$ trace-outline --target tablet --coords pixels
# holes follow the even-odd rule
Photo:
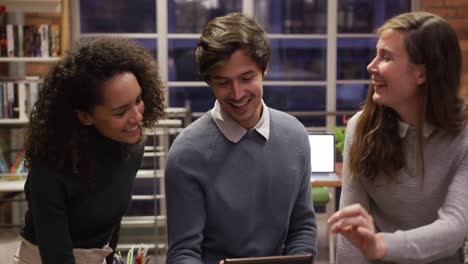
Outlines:
[[[277,264],[311,264],[313,259],[312,254],[306,254],[302,255],[296,255],[274,256],[261,257],[239,258],[229,258],[224,260],[224,264],[260,264],[260,263],[264,264],[268,263]]]

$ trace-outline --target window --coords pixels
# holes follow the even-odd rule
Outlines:
[[[214,97],[210,89],[199,77],[195,60],[195,49],[202,28],[211,18],[233,12],[242,12],[253,15],[269,34],[272,51],[272,59],[264,85],[264,99],[268,106],[293,114],[311,130],[330,130],[336,125],[342,125],[342,116],[356,113],[366,96],[369,76],[366,67],[375,55],[376,36],[373,31],[387,19],[399,13],[411,11],[413,0],[229,0],[81,0],[77,2],[72,1],[72,15],[78,23],[72,35],[76,39],[89,36],[99,35],[122,36],[132,38],[139,42],[157,58],[162,79],[168,81],[168,91],[167,98],[169,107],[190,107],[195,119],[214,106]]]
[[[154,0],[140,0],[136,1],[120,0],[79,0],[81,33],[152,33],[156,32],[156,9]]]

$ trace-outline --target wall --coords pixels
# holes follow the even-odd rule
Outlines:
[[[421,8],[422,10],[434,13],[446,18],[455,30],[460,40],[460,44],[461,46],[463,59],[462,92],[466,99],[468,96],[468,0],[421,0]]]

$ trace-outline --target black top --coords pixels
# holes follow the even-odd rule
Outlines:
[[[29,208],[25,216],[25,225],[22,231],[22,236],[30,242],[39,246],[41,257],[43,264],[56,263],[75,263],[72,251],[73,248],[101,248],[109,242],[114,251],[117,244],[120,227],[120,222],[130,203],[133,183],[143,155],[143,144],[127,159],[123,158],[120,149],[121,144],[117,142],[103,139],[98,148],[96,168],[96,187],[94,191],[90,191],[85,180],[73,174],[70,166],[61,171],[50,168],[47,163],[42,160],[33,160],[25,186],[26,198]],[[114,255],[108,256],[108,261]]]

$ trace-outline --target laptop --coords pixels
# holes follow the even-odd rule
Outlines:
[[[314,178],[336,178],[335,169],[335,141],[334,134],[309,134],[309,141],[311,152],[311,177]]]
[[[312,254],[305,254],[303,255],[294,255],[274,256],[262,257],[240,258],[230,258],[224,260],[223,263],[226,264],[268,264],[311,264],[313,260]]]

